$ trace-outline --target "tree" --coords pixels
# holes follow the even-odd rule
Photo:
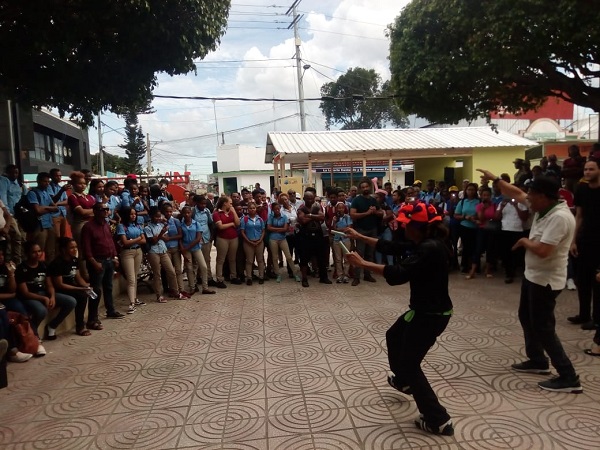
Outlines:
[[[126,173],[132,173],[127,171],[128,163],[128,159],[120,156],[109,153],[105,150],[103,150],[104,162],[105,170],[125,175]],[[99,173],[99,154],[97,153],[91,155],[92,166],[91,169],[93,173]]]
[[[4,62],[0,70],[0,97],[36,107],[56,107],[61,115],[68,114],[85,125],[93,125],[93,115],[102,110],[108,109],[118,114],[127,109],[141,110],[151,102],[153,88],[157,85],[156,72],[164,72],[170,75],[184,74],[195,70],[194,59],[202,58],[215,49],[225,29],[230,4],[230,0],[108,0],[98,1],[76,0],[42,0],[20,1],[0,0],[0,53]]]
[[[341,130],[382,128],[389,123],[402,127],[406,126],[406,117],[391,98],[385,98],[390,94],[388,82],[382,83],[380,75],[373,69],[356,68],[351,68],[335,81],[324,84],[321,88],[321,96],[326,97],[333,97],[333,99],[321,100],[320,107],[325,116],[327,130],[333,125],[341,124]],[[381,97],[376,100],[372,97]]]
[[[125,144],[119,145],[119,147],[124,149],[127,156],[126,161],[127,161],[124,168],[126,173],[142,174],[142,168],[140,162],[146,154],[146,144],[141,127],[138,122],[137,112],[129,111],[125,114],[126,131]]]
[[[540,107],[547,97],[559,97],[576,104],[600,111],[600,88],[592,86],[592,80],[600,76],[597,64],[600,63],[600,10],[586,0],[558,0],[551,2],[542,0],[413,0],[401,13],[390,27],[390,63],[393,89],[399,95],[398,104],[408,113],[415,113],[434,122],[455,123],[461,119],[471,120],[480,117],[488,117],[490,112],[502,110],[516,114]]]

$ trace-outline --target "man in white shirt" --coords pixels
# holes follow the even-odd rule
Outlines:
[[[547,355],[560,376],[538,383],[539,387],[546,390],[558,392],[579,393],[583,392],[579,379],[571,362],[565,352],[555,330],[555,311],[556,299],[564,287],[569,249],[575,231],[575,220],[567,204],[559,200],[559,185],[556,179],[547,177],[539,177],[529,184],[529,192],[526,194],[517,187],[505,182],[488,171],[477,169],[483,174],[482,179],[497,182],[503,195],[528,205],[531,211],[535,213],[531,230],[528,238],[523,237],[513,246],[513,250],[521,247],[525,248],[525,271],[521,289],[519,312],[519,318],[524,333],[526,354],[529,360],[511,365],[514,371],[541,374],[550,374]]]

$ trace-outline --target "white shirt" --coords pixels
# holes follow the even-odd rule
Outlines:
[[[542,258],[527,250],[525,254],[525,278],[529,281],[544,287],[550,285],[552,290],[563,290],[567,274],[567,264],[569,251],[575,228],[575,219],[565,202],[560,202],[540,219],[539,212],[535,214],[529,236],[530,240],[556,246],[547,258]]]
[[[513,204],[507,203],[503,209],[502,204],[498,204],[497,211],[501,211],[502,215],[501,222],[502,227],[502,231],[520,232],[524,232],[523,223],[518,214],[517,210]],[[525,205],[517,202],[517,208],[522,211],[527,211],[528,207]]]
[[[3,211],[6,207],[4,203],[0,200],[0,228],[4,228],[6,225],[6,221],[4,217]],[[2,238],[3,241],[6,238]]]

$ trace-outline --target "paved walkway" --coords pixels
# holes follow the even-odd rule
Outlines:
[[[48,356],[22,364],[9,364],[10,388],[0,391],[0,449],[102,449],[106,448],[284,450],[418,449],[600,449],[600,361],[582,353],[593,335],[567,323],[564,317],[575,312],[576,293],[564,291],[558,299],[558,332],[581,377],[585,393],[578,395],[543,392],[535,384],[544,377],[509,372],[508,367],[523,357],[523,339],[516,315],[519,283],[506,286],[500,278],[465,280],[456,273],[451,280],[451,292],[456,314],[423,366],[455,423],[455,437],[435,437],[417,430],[412,422],[418,413],[412,401],[386,386],[385,331],[407,304],[408,287],[388,287],[380,277],[375,284],[325,286],[312,279],[308,290],[288,278],[280,285],[270,281],[261,286],[232,286],[213,296],[194,296],[192,300],[151,303],[122,320],[104,320],[105,329],[85,338],[66,334],[47,344]]]

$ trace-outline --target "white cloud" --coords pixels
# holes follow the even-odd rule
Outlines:
[[[259,0],[251,3],[264,6],[249,7],[245,4],[233,2],[227,34],[223,38],[219,49],[197,64],[197,74],[174,77],[159,75],[159,85],[154,94],[185,96],[267,98],[297,98],[297,79],[294,56],[295,49],[292,30],[286,30],[290,18],[282,15],[288,7],[274,9],[272,0]],[[388,56],[390,44],[385,37],[386,26],[394,20],[409,0],[382,0],[375,2],[364,0],[323,1],[305,0],[297,8],[305,17],[299,22],[303,63],[312,65],[303,75],[305,98],[318,97],[321,85],[336,78],[350,67],[374,68],[385,79],[389,78]],[[204,174],[212,172],[211,160],[216,148],[214,110],[212,101],[157,99],[152,104],[157,113],[147,116],[140,116],[140,122],[153,141],[163,140],[154,147],[153,163],[162,170],[182,170],[184,164],[191,164],[192,173]],[[298,113],[298,103],[216,101],[217,126],[220,132],[242,128]],[[265,144],[267,132],[273,130],[299,130],[299,119],[295,117],[271,124],[224,135],[227,144],[236,143],[261,147]],[[324,129],[324,120],[316,102],[306,102],[307,130]],[[115,132],[105,134],[103,141],[110,151],[119,153],[113,146],[122,142],[122,138]],[[107,114],[102,120],[114,128],[123,127],[123,121]],[[203,135],[209,137],[178,143],[169,141]],[[286,23],[263,23],[259,21],[277,21]],[[280,14],[276,16],[267,16],[263,14]]]

